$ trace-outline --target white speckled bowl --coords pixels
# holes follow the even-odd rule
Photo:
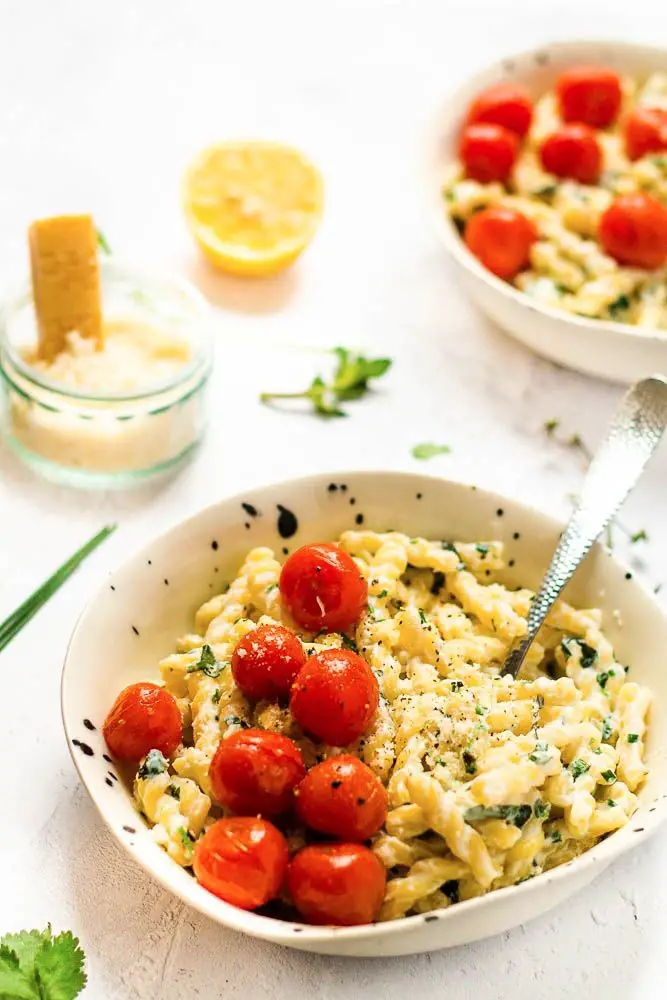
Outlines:
[[[608,66],[620,72],[643,78],[655,71],[664,71],[667,64],[667,50],[618,42],[591,40],[555,43],[505,58],[465,81],[437,110],[427,135],[425,173],[429,215],[438,235],[460,272],[462,281],[470,296],[486,314],[507,332],[536,352],[551,360],[585,373],[624,384],[656,372],[667,372],[667,331],[652,331],[625,324],[574,316],[537,302],[487,271],[467,248],[445,208],[441,193],[443,173],[447,165],[456,160],[460,133],[467,108],[474,97],[486,87],[501,80],[517,82],[527,86],[536,97],[550,88],[559,72],[576,64],[589,63]]]
[[[647,751],[651,772],[641,796],[642,807],[629,824],[578,859],[527,882],[424,916],[413,916],[390,923],[354,928],[311,927],[238,910],[208,893],[153,842],[125,784],[110,777],[117,772],[106,752],[100,729],[111,704],[123,685],[157,676],[157,660],[173,650],[175,638],[191,629],[194,610],[233,574],[250,546],[269,545],[282,554],[307,542],[334,538],[361,519],[368,528],[450,539],[502,539],[514,564],[509,581],[535,587],[547,565],[562,526],[542,513],[481,489],[430,477],[393,472],[353,472],[311,477],[261,488],[217,503],[157,538],[108,578],[80,617],[67,651],[62,680],[62,708],[66,734],[80,777],[112,833],[133,858],[178,897],[220,923],[267,940],[310,951],[355,956],[401,955],[457,945],[502,932],[555,906],[586,885],[618,855],[641,843],[667,815],[667,620],[656,603],[609,553],[596,546],[567,594],[577,604],[600,606],[605,613],[605,627],[621,661],[631,665],[632,676],[649,685],[655,693]]]

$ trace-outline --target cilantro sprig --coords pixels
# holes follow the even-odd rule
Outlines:
[[[51,926],[42,931],[34,930],[7,934],[0,939],[0,997],[15,1000],[74,1000],[86,985],[87,978],[84,968],[85,957],[77,939],[69,930],[53,936]]]
[[[369,381],[384,375],[392,365],[392,358],[369,358],[338,345],[329,352],[337,358],[337,364],[332,376],[328,381],[320,374],[315,376],[306,390],[300,392],[282,393],[265,392],[260,395],[260,402],[265,403],[272,403],[277,400],[295,400],[302,399],[310,402],[315,413],[324,417],[344,417],[348,415],[341,407],[341,403],[357,400],[370,391]]]

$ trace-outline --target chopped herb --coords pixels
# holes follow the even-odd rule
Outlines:
[[[419,609],[419,616],[421,624],[424,625],[428,624],[428,622],[425,614],[422,608]]]
[[[614,807],[617,805],[616,801],[610,798],[609,800],[608,798],[606,803],[608,807]]]
[[[181,792],[180,787],[172,784],[170,784],[167,789],[167,793],[176,800],[180,800]]]
[[[590,765],[580,758],[576,758],[570,766],[570,769],[574,780],[575,780],[590,769]]]
[[[562,842],[562,836],[560,830],[554,829],[551,833],[551,841],[554,843],[558,843]]]
[[[387,597],[388,595],[388,590],[384,589],[378,595],[378,599],[383,599]]]
[[[604,671],[598,674],[596,679],[601,689],[605,690],[609,678],[615,676],[615,672],[612,668],[608,671]]]
[[[489,552],[490,546],[485,543],[476,543],[475,548],[480,555],[484,558]]]
[[[216,688],[216,689],[212,696],[212,700],[213,704],[217,704],[220,702],[221,694],[221,690],[220,688]]]
[[[235,715],[225,717],[224,722],[227,727],[238,726],[243,729],[250,728],[250,724],[245,720]]]
[[[627,741],[629,744],[633,744],[637,742],[638,742],[639,736],[637,733],[631,733],[627,735]]]
[[[474,755],[467,749],[463,751],[462,756],[466,772],[471,775],[476,774],[477,770],[476,759]]]
[[[631,543],[635,544],[640,541],[648,541],[648,533],[643,529],[636,532],[631,535],[630,538]]]
[[[534,192],[534,194],[539,197],[550,197],[556,194],[557,190],[557,184],[546,184],[538,188]]]
[[[264,591],[268,594],[270,593],[278,587],[278,583],[272,583],[266,587],[266,591]]]
[[[488,709],[483,706],[479,705],[475,705],[475,711],[477,715],[481,716],[485,714],[488,710]]]
[[[610,783],[616,781],[616,776],[613,770],[607,770],[601,772],[601,776],[606,782]]]
[[[137,777],[143,779],[156,776],[163,773],[167,770],[168,763],[162,752],[156,749],[152,749],[148,753],[137,771]]]
[[[467,809],[464,814],[465,822],[477,822],[489,819],[501,819],[519,828],[523,827],[533,813],[530,805],[507,805],[485,806],[479,805]]]
[[[111,251],[110,246],[105,236],[101,230],[97,229],[96,232],[97,242],[99,247],[104,254],[110,255]]]
[[[357,653],[357,646],[356,642],[344,633],[339,633],[341,637],[342,643],[342,647]]]
[[[620,312],[627,310],[630,306],[630,300],[628,296],[624,294],[620,294],[614,301],[609,304],[608,309],[611,316],[614,317]]]
[[[314,412],[323,417],[342,417],[348,415],[339,407],[341,402],[355,400],[363,396],[369,391],[369,381],[385,374],[392,365],[392,360],[388,358],[369,359],[342,347],[335,347],[330,351],[337,359],[337,366],[330,381],[326,382],[320,375],[316,376],[305,391],[292,393],[261,393],[260,402],[267,403],[282,399],[306,399],[312,404]]]
[[[539,765],[547,764],[551,759],[551,751],[548,743],[537,740],[534,750],[528,755],[528,759]]]
[[[10,933],[0,937],[0,995],[5,1000],[74,1000],[86,986],[87,977],[84,968],[85,957],[77,938],[68,930],[53,937],[51,926],[47,925],[44,931],[35,930]]]
[[[209,677],[214,679],[220,676],[226,665],[217,661],[210,646],[206,644],[202,647],[199,661],[195,664],[190,664],[187,668],[188,673],[200,671]]]
[[[565,659],[568,660],[578,649],[580,663],[583,668],[589,668],[594,666],[598,659],[598,655],[597,651],[582,640],[574,637],[567,637],[561,641],[561,646]]]
[[[450,446],[431,443],[421,443],[412,447],[411,452],[412,457],[419,460],[428,460],[442,454],[447,454],[451,452]]]
[[[177,831],[182,843],[184,848],[188,851],[192,851],[194,843],[194,838],[185,828],[181,826]]]
[[[535,817],[539,819],[545,819],[549,817],[551,809],[551,803],[541,800],[537,800],[534,804],[533,808]]]
[[[441,886],[443,894],[450,900],[450,903],[454,904],[459,902],[459,881],[454,879],[448,880]]]
[[[597,755],[601,755],[602,751],[600,747],[591,746],[591,752]]]
[[[544,422],[544,429],[549,436],[553,435],[559,426],[560,421],[554,418],[550,418]]]
[[[604,719],[602,725],[601,734],[601,738],[603,742],[609,742],[610,738],[614,732],[614,728],[612,719],[612,715],[607,715]]]

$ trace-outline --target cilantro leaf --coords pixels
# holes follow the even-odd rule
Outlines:
[[[594,666],[598,659],[598,655],[597,651],[582,640],[574,637],[567,637],[561,641],[561,645],[565,659],[567,660],[579,650],[579,655],[580,665],[584,668],[589,668]]]
[[[304,399],[310,402],[315,413],[324,417],[344,417],[348,414],[340,407],[339,403],[359,399],[370,391],[369,381],[384,375],[392,365],[392,358],[369,358],[340,346],[329,351],[337,358],[337,365],[329,382],[320,375],[316,375],[306,390],[292,393],[261,393],[260,402],[269,403],[275,400]]]
[[[83,968],[84,954],[79,945],[79,940],[67,931],[44,943],[35,956],[35,976],[39,989],[39,995],[47,1000],[74,1000],[84,988],[87,978]]]
[[[412,457],[419,460],[428,460],[436,456],[443,454],[447,454],[451,452],[451,446],[431,443],[421,443],[413,446],[411,450]]]
[[[5,947],[11,950],[18,959],[21,970],[31,975],[34,964],[34,959],[37,952],[45,942],[51,940],[51,930],[49,926],[43,931],[34,930],[25,931],[15,934],[8,934],[0,938],[0,947]]]
[[[226,664],[217,661],[210,645],[206,644],[202,647],[199,661],[195,664],[190,664],[187,668],[188,673],[200,671],[212,679],[218,678],[225,668]]]
[[[39,1000],[39,995],[31,979],[21,970],[18,957],[14,951],[4,945],[0,945],[0,997],[7,998],[11,1000]]]

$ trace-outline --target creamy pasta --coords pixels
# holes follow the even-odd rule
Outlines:
[[[667,108],[667,73],[654,73],[641,85],[629,77],[623,78],[624,106],[614,126],[597,132],[604,166],[597,185],[561,179],[543,169],[538,151],[541,144],[560,125],[555,94],[551,90],[536,101],[532,125],[507,184],[496,182],[485,184],[466,178],[460,162],[448,169],[442,191],[448,213],[461,228],[476,211],[496,204],[517,210],[534,223],[539,237],[530,250],[530,268],[521,271],[512,282],[518,289],[540,303],[586,317],[617,321],[645,328],[667,328],[667,271],[622,266],[604,253],[596,241],[598,222],[617,194],[643,192],[667,205],[667,152],[649,154],[633,162],[627,157],[623,137],[623,117],[634,107]]]
[[[504,886],[516,884],[575,857],[627,822],[637,806],[636,791],[645,779],[644,744],[650,693],[629,679],[602,630],[602,612],[558,603],[531,649],[518,679],[500,674],[511,643],[524,634],[532,592],[502,585],[503,547],[499,542],[451,543],[363,530],[343,533],[338,544],[351,555],[368,583],[369,602],[353,635],[300,632],[281,605],[279,585],[280,564],[268,547],[251,550],[230,586],[201,607],[195,618],[195,631],[177,641],[177,651],[159,664],[165,688],[177,699],[185,726],[185,739],[170,761],[155,749],[140,765],[135,782],[136,803],[151,824],[154,837],[180,865],[191,865],[195,840],[224,812],[213,800],[208,768],[220,740],[240,729],[259,726],[295,739],[308,766],[343,751],[306,738],[286,707],[265,702],[250,703],[236,686],[228,661],[238,641],[260,624],[278,622],[297,633],[308,654],[352,644],[371,667],[380,687],[380,705],[366,735],[344,751],[362,758],[387,787],[389,806],[385,827],[373,838],[372,848],[387,872],[387,889],[379,919],[387,920],[448,906]],[[282,823],[291,851],[300,848],[309,835],[290,820]]]

